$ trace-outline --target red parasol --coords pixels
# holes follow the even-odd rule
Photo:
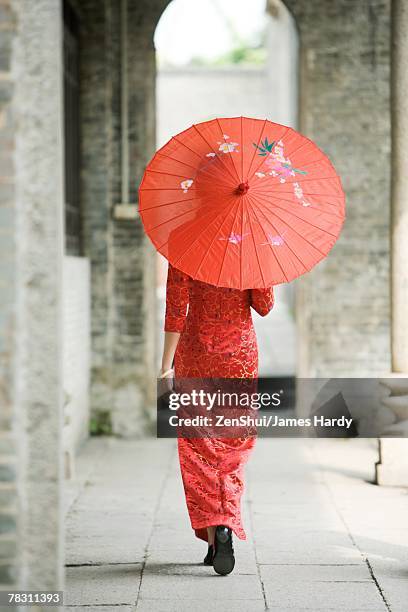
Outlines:
[[[237,117],[216,119],[195,125],[174,137],[156,153],[147,167],[139,189],[139,209],[145,230],[155,246],[173,265],[194,278],[214,285],[242,289],[266,287],[290,281],[310,270],[327,255],[339,236],[345,218],[345,198],[340,179],[328,157],[311,141],[292,128],[265,120]]]

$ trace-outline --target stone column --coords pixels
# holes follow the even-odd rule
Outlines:
[[[392,0],[392,28],[391,32],[392,52],[391,93],[392,135],[391,169],[392,179],[391,204],[392,208],[391,221],[391,307],[392,325],[391,329],[392,355],[392,377],[388,384],[390,395],[387,406],[393,410],[396,422],[391,426],[396,435],[408,435],[408,403],[407,384],[401,384],[400,378],[408,378],[408,205],[408,69],[408,4],[403,0]],[[377,466],[376,475],[378,484],[408,486],[408,439],[390,439],[382,438],[380,442],[380,460]]]
[[[63,545],[61,499],[62,465],[61,457],[62,407],[62,382],[61,351],[62,337],[61,278],[63,246],[62,104],[62,35],[60,2],[53,0],[39,0],[35,3],[18,0],[1,0],[0,23],[3,45],[1,59],[0,128],[1,150],[0,218],[1,222],[0,251],[2,267],[0,285],[0,404],[0,577],[1,589],[11,586],[21,589],[61,589],[63,585]]]
[[[390,147],[389,100],[389,3],[385,0],[372,0],[368,3],[362,2],[315,0],[284,0],[296,20],[300,39],[300,103],[299,130],[316,142],[330,158],[341,176],[346,195],[347,218],[341,237],[327,258],[312,271],[296,281],[296,291],[298,334],[298,376],[371,376],[390,370],[389,317],[389,193],[390,183],[388,159]]]

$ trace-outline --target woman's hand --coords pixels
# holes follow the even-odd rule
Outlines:
[[[158,378],[160,381],[158,384],[158,395],[159,397],[164,394],[171,391],[174,385],[174,368],[164,368],[162,367],[158,374]]]

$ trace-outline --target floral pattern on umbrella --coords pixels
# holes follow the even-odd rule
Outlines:
[[[284,183],[288,177],[299,174],[307,175],[306,171],[293,167],[290,159],[284,155],[284,144],[282,140],[269,142],[266,136],[260,145],[253,143],[259,152],[258,155],[262,157],[266,157],[265,164],[270,170],[268,174],[272,176],[279,177],[281,183]],[[257,172],[256,175],[260,178],[266,175],[261,172]]]

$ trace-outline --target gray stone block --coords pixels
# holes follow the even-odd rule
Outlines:
[[[69,567],[66,571],[67,586],[65,600],[66,605],[80,605],[95,606],[100,605],[107,606],[132,604],[136,602],[140,579],[141,565],[120,563],[113,565]]]
[[[0,513],[0,535],[2,534],[6,534],[14,532],[16,529],[16,517],[13,515],[6,514],[2,513]]]

